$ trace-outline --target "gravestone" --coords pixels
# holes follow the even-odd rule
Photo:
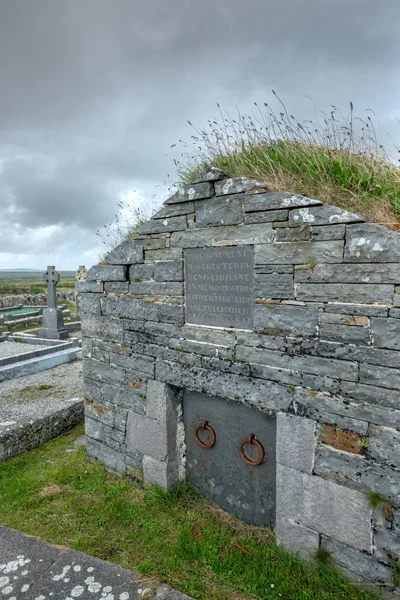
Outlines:
[[[135,239],[128,239],[110,253],[103,263],[90,268],[81,289],[87,451],[113,471],[170,490],[185,478],[197,486],[204,495],[247,522],[275,527],[278,543],[306,558],[320,548],[327,549],[349,575],[392,586],[392,560],[400,544],[400,233],[366,222],[358,215],[291,192],[269,192],[262,183],[209,169],[166,201],[160,211],[139,227]],[[373,493],[381,494],[390,510],[371,510],[368,499]]]
[[[43,275],[43,281],[46,282],[48,290],[47,293],[47,308],[43,309],[42,318],[42,326],[38,331],[37,335],[39,338],[50,339],[64,339],[68,338],[68,331],[64,325],[63,311],[57,307],[57,298],[56,287],[60,279],[59,273],[55,270],[55,266],[48,266],[46,271]]]
[[[87,270],[85,266],[81,265],[77,270],[75,274],[76,282],[77,280],[78,284],[86,281],[87,274]],[[80,301],[80,294],[79,290],[75,287],[75,294],[76,316],[80,317],[81,312]]]

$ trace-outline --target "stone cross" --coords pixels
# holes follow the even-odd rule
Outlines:
[[[57,306],[56,286],[60,279],[60,274],[55,270],[55,266],[48,266],[46,273],[43,274],[43,281],[47,283],[48,291],[48,308],[56,308]]]
[[[76,280],[79,282],[81,282],[86,281],[87,271],[86,267],[83,265],[81,265],[77,270],[75,276]]]

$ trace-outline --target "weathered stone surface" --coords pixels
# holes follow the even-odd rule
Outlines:
[[[291,227],[303,224],[316,225],[331,225],[341,223],[348,223],[363,222],[366,220],[358,215],[344,210],[340,208],[329,206],[320,206],[316,207],[311,207],[301,208],[291,211],[289,218],[289,222]]]
[[[129,282],[127,281],[125,282],[105,282],[104,285],[104,291],[108,293],[119,294],[127,294],[129,289]]]
[[[320,241],[337,240],[344,239],[346,229],[344,224],[338,224],[340,225],[320,226],[312,226],[312,241]]]
[[[351,381],[358,381],[358,367],[357,363],[348,361],[340,361],[332,359],[308,356],[292,356],[272,350],[246,347],[238,345],[236,353],[236,359],[257,364],[289,369],[306,373],[327,376],[332,378],[339,377]]]
[[[265,275],[256,275],[255,282],[255,296],[259,298],[276,298],[289,299],[294,298],[294,291],[293,276],[289,274],[288,275],[282,274],[277,275],[273,274],[267,274]]]
[[[179,282],[183,281],[183,261],[181,260],[174,261],[156,262],[154,266],[154,277],[156,281],[174,281]]]
[[[381,560],[382,560],[389,564],[393,563],[391,558],[400,556],[400,536],[398,532],[389,530],[383,527],[376,527],[374,534],[375,555]]]
[[[167,323],[172,323],[180,325],[184,324],[184,307],[177,305],[172,305],[161,303],[154,303],[152,304],[145,304],[145,319],[153,321],[159,321]]]
[[[319,320],[320,324],[323,323],[351,326],[358,327],[369,327],[369,318],[365,316],[360,316],[348,314],[330,313],[325,312],[319,314]]]
[[[100,307],[100,294],[88,293],[90,294],[82,294],[81,299],[81,311],[85,313],[91,313],[89,314],[99,315],[101,314]]]
[[[136,239],[131,239],[123,242],[108,254],[105,259],[106,263],[116,265],[126,265],[143,262],[143,246],[141,241]]]
[[[375,263],[386,262],[400,262],[400,233],[392,231],[382,226],[368,223],[366,224],[347,226],[346,235],[346,244],[345,249],[344,262],[358,262],[362,263],[367,262]]]
[[[151,264],[142,264],[138,265],[132,265],[129,270],[129,280],[135,282],[148,281],[153,279],[154,270],[154,266]]]
[[[390,309],[389,315],[390,317],[400,319],[400,308],[394,308]]]
[[[318,323],[318,309],[313,307],[307,307],[292,305],[256,305],[254,308],[254,327],[255,331],[269,333],[273,335],[286,335],[313,336],[316,334],[316,330]]]
[[[186,216],[180,216],[178,217],[172,217],[160,220],[160,219],[151,220],[140,225],[138,229],[138,233],[143,234],[149,234],[167,232],[181,231],[187,229],[187,223]]]
[[[166,461],[168,454],[167,433],[166,428],[156,420],[139,414],[128,411],[127,427],[126,432],[126,442],[127,448],[132,448],[146,455],[161,461]]]
[[[86,415],[85,420],[85,435],[98,441],[107,440],[107,444],[116,449],[116,450],[120,450],[124,441],[125,433],[113,427],[109,426],[102,421],[95,419],[93,419]],[[116,442],[115,444],[109,443],[111,442]]]
[[[138,378],[135,380],[128,380],[131,388],[134,381],[137,387],[135,387],[135,391],[128,389],[124,386],[119,384],[114,385],[106,384],[101,384],[102,396],[103,399],[110,404],[142,414],[145,414],[144,405],[144,401],[146,390],[146,382]]]
[[[87,277],[87,282],[94,281],[126,281],[127,277],[127,270],[125,266],[98,265],[95,265],[88,270]]]
[[[374,345],[379,347],[400,350],[400,320],[389,318],[385,319],[379,318],[371,318],[371,324],[373,340]]]
[[[294,270],[293,265],[281,265],[275,264],[271,265],[265,264],[267,265],[255,266],[255,274],[293,274]]]
[[[345,431],[341,429],[324,423],[320,429],[320,438],[321,442],[338,450],[359,454],[362,452],[363,448],[361,437],[358,433]]]
[[[233,178],[225,179],[221,181],[216,181],[215,186],[215,195],[218,196],[236,194],[245,192],[259,188],[265,188],[265,185],[255,180],[244,177],[235,177]]]
[[[307,413],[311,419],[315,419],[318,423],[331,425],[334,427],[349,431],[353,431],[362,436],[366,436],[368,429],[368,422],[341,415],[335,414],[317,407],[312,408],[308,407]]]
[[[257,406],[261,409],[268,410],[278,410],[287,409],[291,401],[292,397],[285,387],[271,382],[267,384],[253,381],[249,378],[218,372],[213,372],[195,367],[187,367],[159,360],[156,364],[156,378],[167,383],[192,390],[200,389],[205,393],[246,403]]]
[[[107,467],[110,471],[120,474],[125,474],[125,458],[123,453],[109,447],[104,444],[90,438],[86,438],[86,450],[89,458],[95,458]]]
[[[278,413],[277,418],[277,434],[276,459],[278,463],[303,472],[312,473],[314,460],[314,452],[316,440],[315,426],[315,422],[298,416],[282,413]]]
[[[335,263],[342,261],[343,249],[343,241],[338,240],[327,242],[298,242],[294,243],[286,242],[255,246],[255,264],[305,264],[309,263],[312,265],[319,262]],[[255,240],[254,244],[259,244]]]
[[[171,249],[148,250],[145,253],[145,263],[157,261],[178,260],[182,258],[183,254],[183,250],[180,248],[169,248]]]
[[[372,542],[371,519],[371,511],[366,497],[361,493],[315,476],[278,464],[277,469],[277,522],[279,518],[293,520],[320,533],[323,533],[361,550],[371,551]]]
[[[193,184],[182,187],[171,197],[163,204],[167,205],[190,201],[197,200],[214,196],[214,187],[212,183],[207,181],[207,182]]]
[[[92,359],[87,358],[84,362],[83,367],[83,376],[98,382],[118,385],[122,381],[125,379],[125,372],[122,368]]]
[[[323,264],[316,265],[310,270],[295,268],[295,282],[321,283],[354,283],[373,284],[377,283],[382,284],[394,284],[400,280],[400,264],[395,263],[378,265],[374,264],[333,264],[327,265]]]
[[[275,530],[277,543],[282,546],[287,550],[298,554],[300,558],[306,560],[312,558],[319,547],[319,533],[292,520],[282,518],[277,520]]]
[[[370,335],[368,327],[359,327],[335,324],[326,324],[324,323],[319,326],[320,340],[329,340],[351,344],[368,345],[370,342]]]
[[[349,303],[345,304],[341,303],[328,304],[324,307],[325,312],[334,313],[342,313],[352,315],[359,315],[383,317],[387,317],[389,311],[388,307],[382,306],[371,306],[363,304],[357,304]]]
[[[363,383],[387,388],[400,390],[400,361],[399,363],[398,368],[388,368],[374,365],[364,364],[360,364],[360,382]]]
[[[347,571],[348,570],[358,575],[363,579],[373,582],[377,581],[389,584],[392,582],[393,574],[390,567],[381,563],[372,555],[360,552],[351,547],[351,544],[346,545],[322,534],[321,539],[321,546],[330,553],[339,566],[346,567],[346,574],[351,576]]]
[[[300,370],[295,370],[255,364],[250,364],[250,376],[275,381],[292,387],[295,386],[300,386],[322,391],[328,391],[333,394],[340,392],[340,380],[318,375],[311,375]]]
[[[183,284],[174,282],[137,282],[131,281],[129,288],[130,294],[139,295],[153,295],[176,296],[183,296]]]
[[[306,301],[325,302],[344,302],[352,300],[357,303],[391,303],[393,298],[393,285],[362,284],[336,283],[298,283],[295,287],[297,299]]]
[[[168,248],[169,248],[169,239],[164,237],[152,238],[148,237],[148,238],[143,239],[143,247],[145,251],[145,256],[147,253],[147,251],[162,250]]]
[[[161,487],[165,491],[171,491],[179,482],[179,472],[177,463],[169,460],[165,462],[155,459],[150,456],[144,456],[143,461],[143,474],[146,485],[155,484]],[[186,597],[182,596],[182,600]],[[176,597],[179,599],[180,595]]]
[[[169,206],[165,205],[158,211],[152,216],[152,219],[162,219],[169,218],[175,216],[188,215],[186,214],[194,213],[194,203],[189,201],[189,202],[178,203],[169,205]]]
[[[147,376],[152,377],[154,376],[154,358],[149,356],[141,356],[132,352],[129,356],[122,355],[118,354],[110,354],[110,364],[120,366],[131,371],[135,373],[140,372]]]
[[[114,319],[109,317],[100,317],[95,315],[85,314],[82,317],[82,335],[92,338],[97,338],[109,341],[123,342],[124,331],[122,322],[118,319]]]
[[[272,240],[272,223],[265,224],[232,226],[228,226],[189,230],[185,232],[176,232],[171,235],[171,245],[176,247],[189,248],[213,246],[256,244],[269,244]]]
[[[353,454],[332,449],[326,446],[321,446],[316,448],[314,470],[315,474],[338,482],[342,488],[346,487],[362,491],[373,491],[379,493],[398,506],[400,499],[400,490],[399,471],[389,466],[380,464],[376,462],[367,460],[359,455]]]
[[[134,319],[138,320],[143,319],[144,315],[143,301],[139,299],[135,299],[122,297],[123,298],[108,296],[101,298],[101,309],[102,315],[106,316],[119,317],[129,319]]]
[[[228,179],[232,177],[232,175],[220,169],[211,166],[201,171],[193,182],[193,184],[202,182],[207,181],[215,181],[223,179]]]
[[[77,281],[75,285],[75,289],[77,292],[84,293],[102,293],[104,289],[104,284],[101,282],[87,282],[85,281],[81,282]]]
[[[244,215],[244,220],[245,224],[251,224],[269,222],[279,222],[288,220],[289,210],[270,210],[268,211],[259,212],[253,213],[249,213]]]
[[[221,196],[210,199],[195,202],[195,211],[196,215],[195,226],[200,227],[224,225],[233,225],[243,222],[243,194],[234,194],[236,195]]]
[[[269,210],[286,209],[304,206],[322,205],[320,201],[297,195],[286,192],[269,192],[271,193],[253,195],[245,198],[244,208],[245,212],[265,211]]]
[[[375,426],[371,424],[369,427],[368,446],[368,456],[379,461],[400,468],[400,432],[393,428]],[[399,407],[400,405],[400,394],[399,396]]]
[[[275,235],[274,242],[298,242],[307,241],[311,240],[311,227],[305,226],[304,227],[288,228],[280,228],[275,231]]]

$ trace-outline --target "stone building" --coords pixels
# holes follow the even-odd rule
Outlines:
[[[347,574],[391,587],[400,557],[400,233],[364,221],[361,217],[312,199],[288,193],[269,192],[262,184],[245,178],[235,178],[212,168],[171,197],[154,217],[140,228],[138,238],[125,241],[108,255],[106,263],[92,267],[81,285],[87,444],[88,453],[116,472],[170,489],[183,477],[195,483],[206,496],[247,521],[274,527],[279,543],[307,558],[320,547],[327,549]]]

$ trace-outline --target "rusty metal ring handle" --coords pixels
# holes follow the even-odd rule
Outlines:
[[[262,445],[256,438],[254,434],[251,434],[240,442],[239,447],[240,456],[245,463],[251,466],[256,466],[262,463],[266,454]],[[254,460],[249,459],[245,456],[243,448],[244,448],[245,444],[253,444],[257,446],[259,453],[258,459]]]
[[[196,427],[195,432],[195,439],[198,444],[202,447],[207,449],[211,448],[215,445],[216,439],[216,434],[214,430],[211,426],[206,420]],[[201,440],[198,435],[198,434],[200,430],[206,430],[211,434],[211,438],[210,442],[206,443],[202,441]]]

